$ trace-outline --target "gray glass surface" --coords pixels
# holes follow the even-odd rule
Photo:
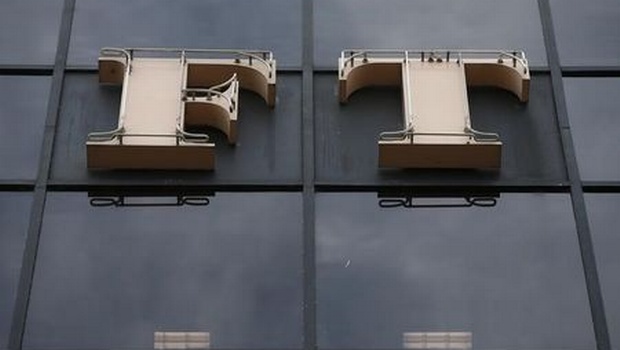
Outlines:
[[[620,146],[620,138],[617,133],[620,128],[620,101],[617,96],[620,89],[620,78],[564,78],[564,86],[569,120],[577,157],[581,178],[586,181],[601,180],[620,181],[620,163],[618,153]]]
[[[216,193],[208,206],[132,207],[91,207],[85,193],[49,193],[46,205],[24,343],[25,348],[47,349],[70,348],[88,349],[153,348],[154,331],[194,331],[211,332],[211,348],[300,348],[302,344],[302,294],[301,195],[294,193]],[[131,198],[132,203],[167,203],[171,198]]]
[[[34,180],[37,175],[47,109],[47,105],[51,79],[47,77],[0,76],[0,180]]]
[[[314,9],[315,49],[315,65],[322,67],[336,67],[338,58],[342,49],[383,49],[428,48],[497,49],[520,49],[525,50],[531,65],[542,66],[547,64],[541,24],[536,0],[519,1],[495,0],[452,1],[420,0],[416,1],[398,0],[316,0]]]
[[[120,87],[100,86],[96,74],[68,74],[65,78],[58,130],[53,157],[52,178],[53,182],[98,184],[104,183],[205,184],[295,184],[301,182],[301,75],[291,73],[284,73],[277,76],[277,101],[274,109],[269,108],[261,97],[249,92],[241,91],[239,99],[238,132],[238,141],[236,146],[229,145],[224,134],[215,130],[208,132],[216,144],[216,167],[214,171],[88,171],[86,164],[86,139],[89,132],[112,130],[117,126],[120,100]]]
[[[63,4],[61,0],[40,1],[30,0],[23,1],[0,1],[0,14],[2,14],[0,22],[0,64],[13,65],[28,65],[41,64],[50,65],[54,63],[58,39]]]
[[[19,278],[23,252],[27,232],[31,201],[31,193],[0,192],[0,311],[0,349],[8,345],[9,334],[11,326],[12,317]]]
[[[315,79],[315,104],[317,180],[322,183],[351,184],[473,184],[543,183],[554,184],[566,180],[562,149],[554,110],[550,79],[545,75],[533,75],[531,82],[530,101],[526,104],[520,103],[517,98],[507,92],[490,88],[470,89],[468,93],[472,125],[476,130],[499,133],[503,143],[501,171],[455,170],[422,170],[378,169],[378,141],[379,132],[402,129],[402,94],[400,89],[366,89],[356,92],[344,106],[338,103],[337,74],[316,74]]]
[[[472,332],[473,349],[590,349],[595,347],[587,296],[569,196],[564,194],[501,194],[495,207],[390,209],[379,207],[376,194],[341,193],[337,194],[318,194],[316,206],[316,229],[318,288],[318,342],[320,348],[402,348],[403,332]]]
[[[620,245],[620,217],[617,212],[620,207],[620,194],[615,194],[586,194],[586,202],[597,265],[609,331],[612,345],[612,349],[620,349],[620,280],[618,276],[620,269],[620,257],[617,252]]]
[[[620,2],[613,0],[594,0],[586,2],[575,0],[550,0],[557,43],[561,64],[568,66],[620,66],[620,42],[618,38],[620,34]]]
[[[257,49],[273,51],[279,67],[301,67],[301,0],[264,0],[258,1],[236,0],[192,0],[180,2],[160,0],[155,1],[145,0],[135,1],[113,0],[109,1],[81,0],[77,2],[69,54],[69,65],[80,65],[95,66],[99,52],[102,47],[162,47],[228,49]]]

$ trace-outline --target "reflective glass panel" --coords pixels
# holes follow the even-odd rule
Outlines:
[[[221,49],[256,49],[273,51],[279,67],[301,67],[301,0],[266,0],[256,1],[234,0],[217,0],[211,1],[191,0],[180,3],[160,0],[154,1],[133,1],[113,0],[109,1],[83,0],[76,2],[76,7],[69,58],[69,65],[96,66],[99,50],[103,47],[165,47]]]
[[[122,196],[89,198],[83,193],[50,193],[47,200],[24,344],[29,349],[79,348],[84,349],[119,348],[154,348],[154,331],[210,332],[211,348],[300,348],[302,340],[301,195],[293,193],[218,193],[213,196],[169,197]]]
[[[619,66],[620,42],[617,37],[620,32],[620,2],[613,0],[596,0],[585,2],[577,0],[550,0],[556,41],[560,57],[561,64],[567,66]]]
[[[39,163],[39,159],[43,137],[51,79],[48,77],[0,76],[0,180],[32,180],[36,179]]]
[[[620,101],[617,96],[620,89],[620,78],[564,78],[564,86],[569,120],[581,177],[586,180],[620,181],[620,163],[618,153],[620,146],[620,137],[617,136],[620,129]]]
[[[486,197],[448,198],[403,198],[387,202],[372,193],[318,194],[316,209],[318,292],[318,340],[320,348],[384,348],[395,349],[403,347],[403,334],[407,332],[471,332],[474,349],[570,349],[595,347],[585,285],[569,196],[564,194],[527,194],[505,193],[494,199]]]
[[[0,284],[2,287],[0,289],[0,349],[8,345],[9,334],[11,326],[15,300],[18,284],[28,226],[29,216],[32,196],[30,193],[8,192],[0,192]]]
[[[546,54],[537,2],[533,0],[520,1],[504,0],[473,0],[468,1],[424,0],[412,1],[400,0],[317,0],[314,3],[314,23],[315,37],[314,44],[315,66],[336,68],[340,52],[345,49],[422,49],[445,48],[480,49],[518,49],[525,50],[532,66],[546,66]]]
[[[11,65],[53,65],[55,58],[63,5],[63,1],[59,0],[40,1],[32,0],[25,0],[21,1],[0,1],[0,64]]]
[[[597,265],[609,331],[613,350],[620,347],[620,280],[617,275],[620,270],[620,257],[618,253],[620,246],[620,218],[617,211],[620,206],[620,194],[586,194],[586,202]]]

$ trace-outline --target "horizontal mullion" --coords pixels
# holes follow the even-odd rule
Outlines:
[[[11,75],[34,76],[52,76],[53,72],[54,65],[0,65],[0,75]]]

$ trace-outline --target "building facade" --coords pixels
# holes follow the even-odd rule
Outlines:
[[[203,0],[163,1],[30,0],[0,3],[0,349],[153,349],[156,332],[208,332],[211,349],[391,349],[409,346],[406,334],[468,333],[474,349],[620,349],[620,216],[620,137],[620,40],[620,4],[612,0],[471,0],[466,2],[426,0]],[[227,146],[225,134],[210,132],[216,143],[217,168],[213,171],[89,171],[86,166],[86,137],[89,132],[113,129],[118,119],[120,88],[98,85],[97,60],[100,48],[109,46],[272,50],[278,63],[276,108],[270,109],[258,95],[241,91],[237,146]],[[346,106],[338,102],[338,57],[343,49],[387,48],[524,49],[531,69],[530,101],[525,105],[507,92],[480,87],[468,90],[473,126],[499,133],[504,143],[501,170],[406,170],[377,168],[377,134],[398,128],[403,113],[400,89],[369,89],[357,92]]]

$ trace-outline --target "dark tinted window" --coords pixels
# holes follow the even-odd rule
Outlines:
[[[301,195],[282,193],[217,193],[207,206],[131,206],[136,204],[176,202],[176,198],[125,198],[127,206],[115,207],[93,207],[84,193],[50,193],[47,201],[25,340],[26,348],[153,348],[154,331],[210,331],[212,348],[300,348],[302,339],[301,202]]]
[[[419,1],[395,0],[387,2],[380,0],[317,0],[314,7],[315,51],[315,65],[323,67],[336,67],[340,52],[345,49],[384,49],[429,48],[504,49],[521,49],[526,51],[532,65],[546,65],[546,56],[537,4],[535,0],[519,1],[477,0],[463,2],[459,1],[449,2],[426,0]]]
[[[0,180],[35,180],[37,173],[47,109],[48,96],[50,85],[50,78],[43,77],[0,76]]]
[[[619,20],[620,16],[620,2],[613,0],[596,0],[585,2],[577,0],[550,0],[557,44],[562,65],[573,66],[583,65],[590,66],[596,65],[609,66],[615,66],[619,65],[620,48],[618,37],[620,30]]]
[[[620,129],[620,117],[618,113],[620,109],[620,101],[617,96],[620,89],[620,78],[565,78],[564,83],[569,119],[581,176],[585,180],[620,180],[620,158],[617,153],[620,148],[620,137],[617,136]]]
[[[318,336],[319,346],[323,348],[402,348],[403,332],[472,332],[474,349],[498,349],[503,348],[536,349],[593,348],[594,341],[586,291],[569,196],[562,194],[501,194],[494,207],[382,208],[375,194],[341,194],[319,194],[317,198]],[[465,200],[445,199],[415,199],[412,204],[457,204]]]
[[[472,125],[476,130],[499,133],[502,144],[502,165],[500,171],[467,171],[378,169],[378,139],[380,132],[402,129],[402,92],[398,89],[366,89],[356,92],[345,105],[339,104],[337,93],[337,74],[316,74],[315,79],[315,98],[317,177],[319,182],[354,184],[462,184],[483,183],[487,184],[536,183],[556,184],[566,179],[562,150],[555,115],[550,80],[547,75],[533,75],[531,82],[530,101],[524,104],[508,92],[489,88],[470,89],[468,93]]]
[[[620,257],[618,254],[618,247],[620,247],[620,218],[618,215],[618,209],[620,206],[620,194],[587,194],[586,199],[588,213],[599,275],[602,291],[610,335],[612,344],[612,348],[617,349],[620,345],[620,280],[618,277],[618,271],[620,271]]]
[[[42,1],[26,0],[24,1],[4,1],[0,3],[0,14],[2,14],[0,22],[0,64],[14,65],[53,64],[55,57],[58,40],[59,28],[63,2],[59,0]]]
[[[273,51],[280,67],[301,66],[301,0],[263,0],[259,1],[227,0],[204,1],[196,0],[186,1],[182,3],[165,1],[128,1],[119,0],[107,1],[87,0],[77,2],[69,59],[69,65],[96,65],[99,50],[103,47],[164,47],[230,49],[257,49]]]
[[[5,192],[0,192],[0,284],[2,287],[0,289],[0,348],[4,348],[7,345],[10,331],[15,299],[19,277],[25,240],[27,232],[31,201],[31,194],[27,193]]]
[[[97,74],[70,74],[66,76],[53,160],[52,181],[64,183],[150,183],[163,184],[178,183],[205,184],[284,184],[299,183],[301,176],[301,75],[292,73],[284,73],[277,76],[277,100],[275,108],[269,108],[260,96],[242,90],[239,97],[238,138],[236,147],[228,145],[225,135],[217,130],[208,132],[216,144],[216,169],[212,171],[177,172],[171,171],[88,171],[86,164],[86,139],[89,132],[112,130],[117,126],[120,100],[120,87],[99,86]]]

